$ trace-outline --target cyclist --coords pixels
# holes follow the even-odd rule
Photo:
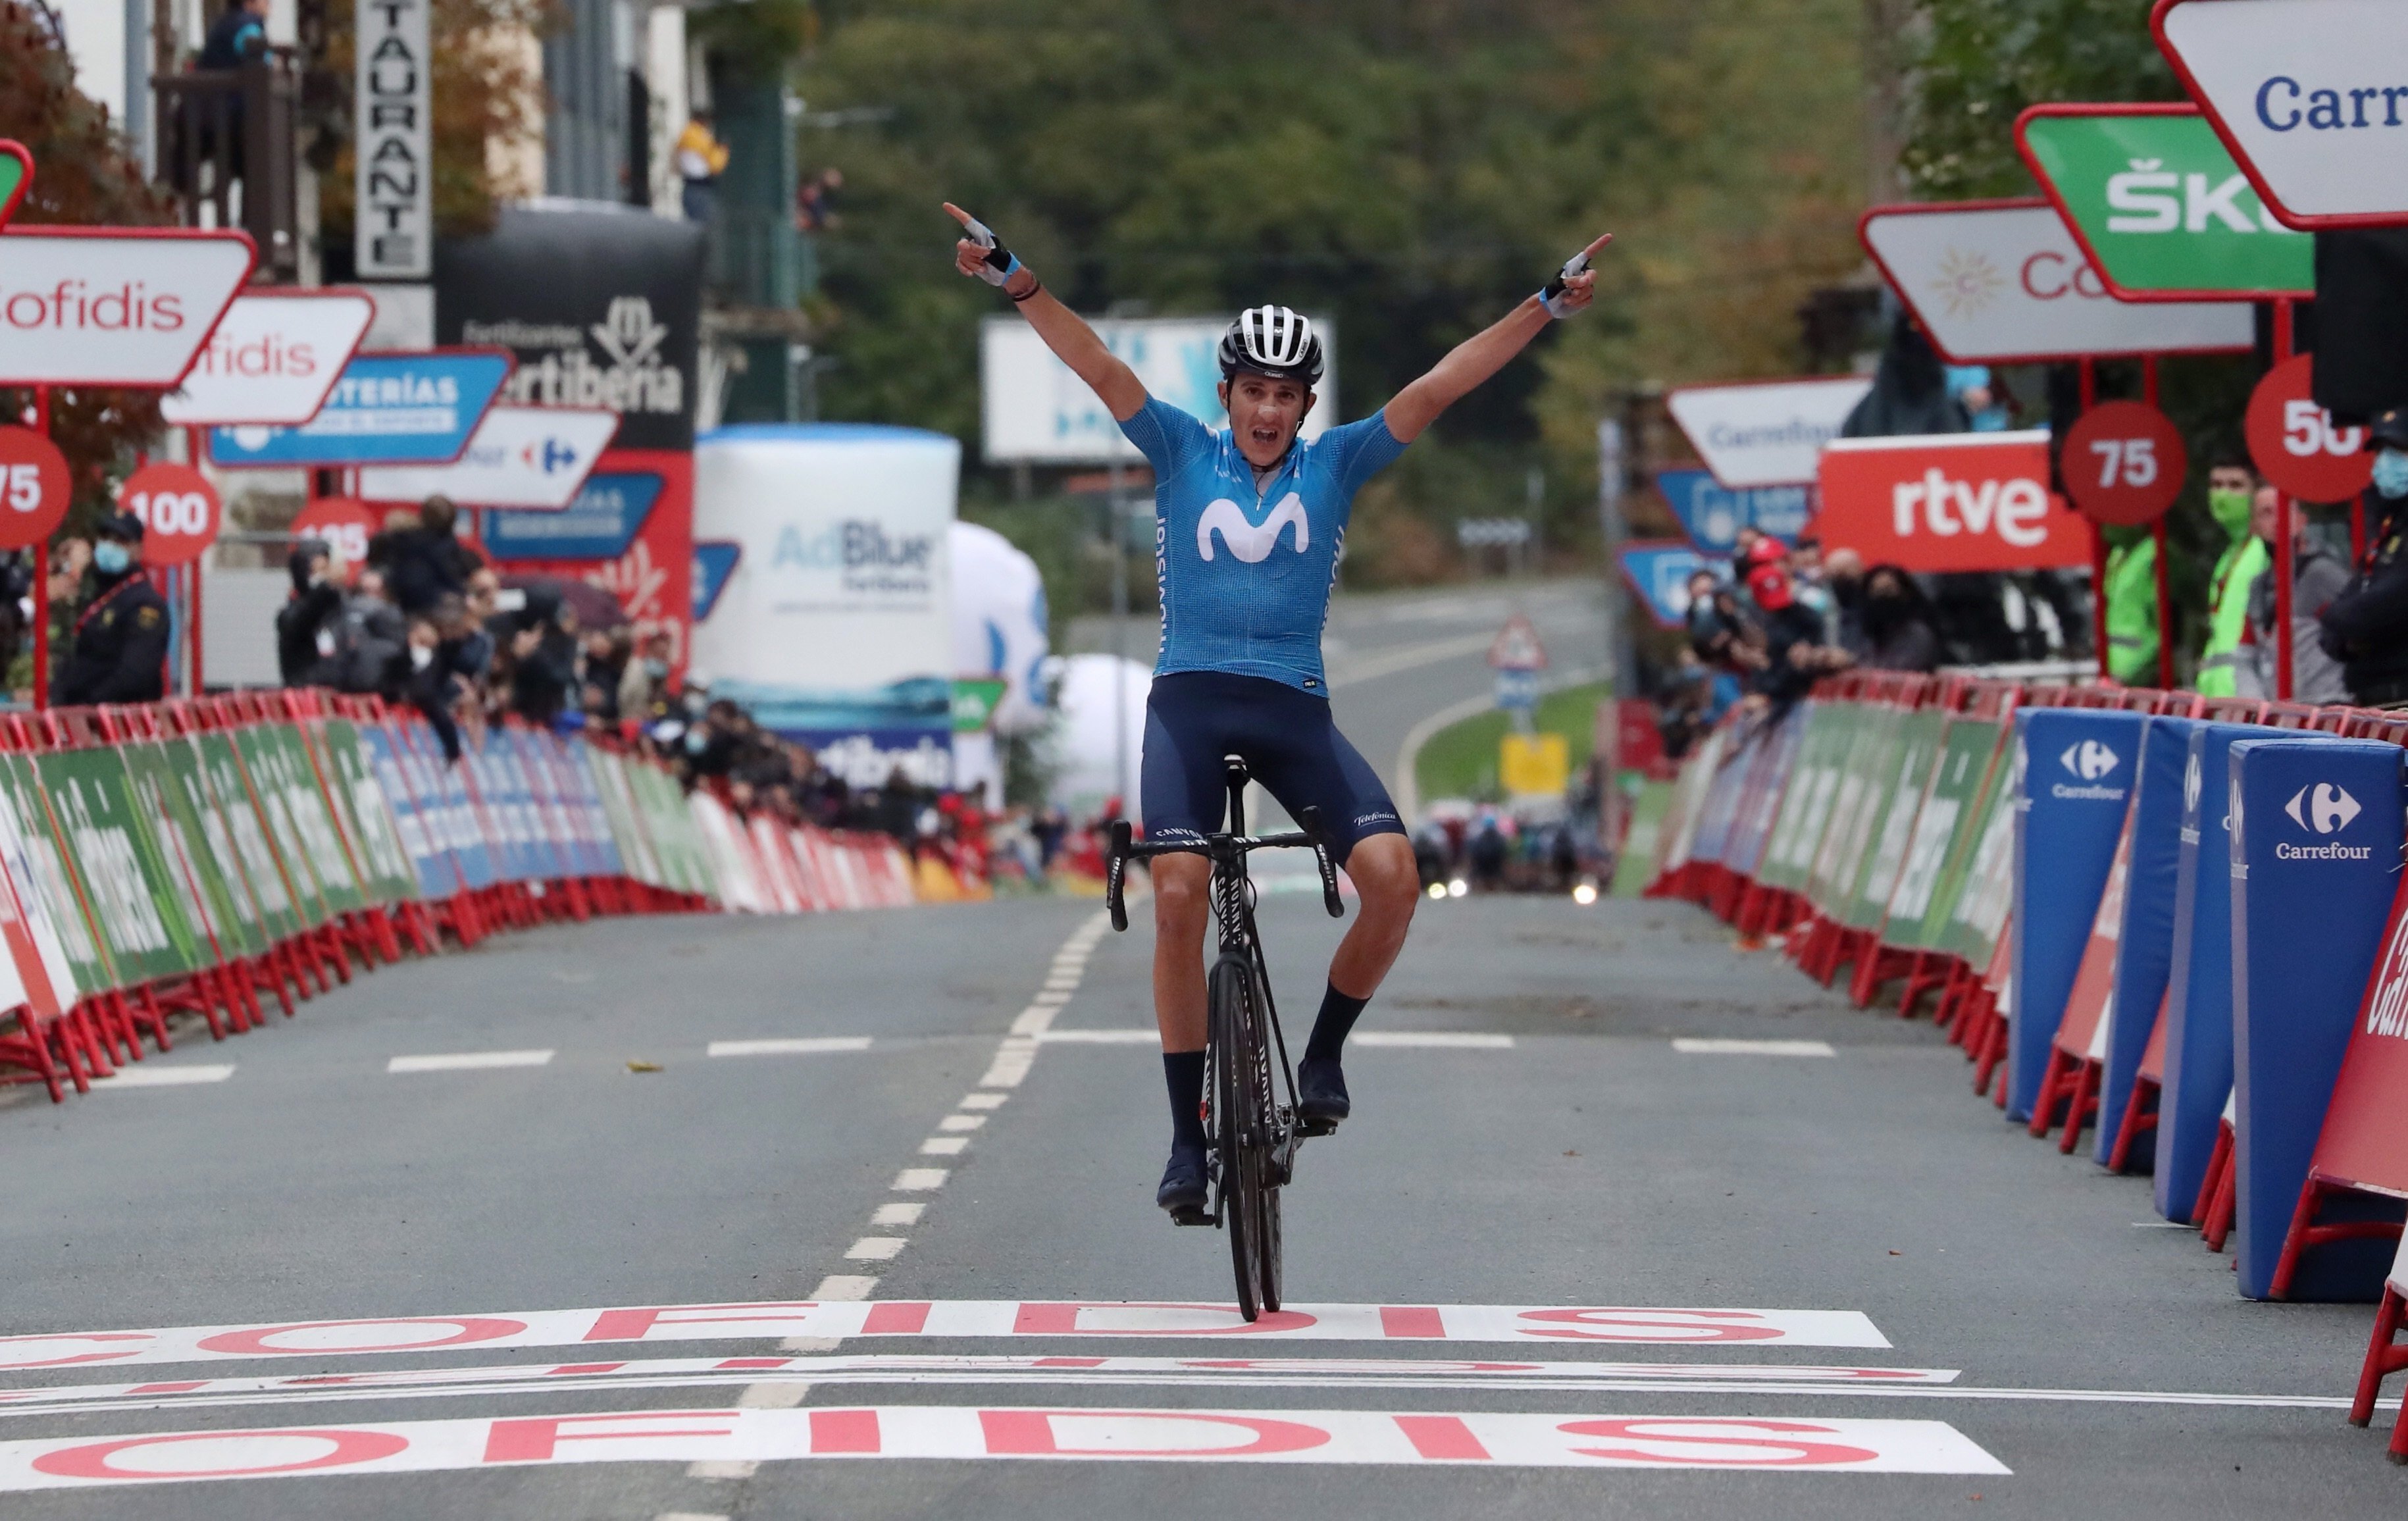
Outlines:
[[[1291,815],[1317,807],[1332,856],[1348,870],[1361,905],[1330,966],[1322,1005],[1297,1071],[1299,1114],[1310,1131],[1326,1131],[1352,1112],[1340,1058],[1342,1042],[1398,954],[1421,892],[1412,844],[1378,777],[1332,723],[1320,643],[1353,495],[1447,409],[1511,361],[1550,323],[1589,306],[1596,280],[1588,262],[1612,237],[1600,237],[1502,320],[1462,343],[1372,416],[1298,440],[1325,367],[1322,340],[1307,317],[1276,304],[1247,309],[1219,341],[1220,399],[1231,421],[1226,435],[1150,395],[1137,375],[968,211],[946,204],[962,227],[956,267],[1003,290],[1054,354],[1093,390],[1154,470],[1162,646],[1148,702],[1140,776],[1140,815],[1151,840],[1201,842],[1223,820],[1222,757],[1235,753]],[[1174,1143],[1156,1202],[1174,1214],[1203,1207],[1208,1194],[1201,1112],[1208,1012],[1201,952],[1209,915],[1210,862],[1200,854],[1168,854],[1153,862],[1156,937],[1154,983]]]

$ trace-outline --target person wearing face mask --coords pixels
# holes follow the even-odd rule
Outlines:
[[[2320,648],[2320,615],[2347,584],[2350,573],[2344,560],[2312,529],[2304,510],[2295,506],[2292,514],[2292,700],[2318,704],[2347,702],[2348,693],[2341,666]],[[2250,641],[2244,648],[2248,656],[2239,672],[2242,696],[2276,698],[2278,664],[2276,566],[2271,566],[2252,586],[2249,606]],[[2278,531],[2281,494],[2269,485],[2258,492],[2253,513],[2253,531],[2271,547]]]
[[[1870,669],[1921,673],[1931,673],[1941,663],[1941,648],[1926,596],[1909,573],[1896,565],[1874,565],[1864,577],[1860,617],[1865,647],[1858,654],[1858,665]]]
[[[2159,645],[2156,576],[2157,550],[2154,534],[2146,526],[2110,524],[2100,529],[2108,546],[2105,580],[2108,675],[2115,682],[2128,687],[2152,687],[2157,683]]]
[[[134,514],[120,511],[103,520],[93,552],[93,596],[77,617],[71,649],[51,696],[58,706],[150,702],[162,698],[169,627],[167,605],[137,563],[144,527]]]
[[[2380,706],[2408,701],[2408,408],[2394,408],[2378,414],[2369,425],[2370,447],[2376,451],[2366,553],[2348,583],[2323,611],[2320,642],[2325,653],[2343,662],[2344,680],[2353,699],[2363,706]]]
[[[2209,633],[2194,685],[2196,691],[2210,697],[2239,695],[2238,667],[2245,657],[2242,648],[2247,633],[2248,589],[2272,562],[2265,543],[2251,532],[2252,503],[2260,481],[2251,466],[2230,458],[2214,466],[2209,478],[2208,505],[2229,542],[2216,563],[2210,581]]]

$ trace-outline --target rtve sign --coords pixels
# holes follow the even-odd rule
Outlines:
[[[2090,563],[2089,526],[2051,491],[2047,433],[2031,431],[1835,440],[1824,449],[1819,465],[1821,509],[1813,526],[1827,548],[1854,548],[1871,564],[1889,562],[1917,572],[1991,571],[2081,567]]]

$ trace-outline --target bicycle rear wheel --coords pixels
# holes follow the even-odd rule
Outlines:
[[[1252,967],[1242,956],[1226,955],[1214,965],[1208,985],[1209,1014],[1213,1048],[1215,1116],[1223,1193],[1240,1313],[1250,1323],[1265,1309],[1277,1311],[1281,1295],[1281,1234],[1277,1188],[1270,1180],[1270,1148],[1274,1125],[1265,1026]]]

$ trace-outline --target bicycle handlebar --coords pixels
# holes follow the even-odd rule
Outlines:
[[[1208,854],[1214,842],[1229,837],[1216,836],[1200,842],[1134,842],[1132,827],[1126,820],[1116,820],[1110,825],[1106,869],[1106,897],[1109,918],[1114,931],[1126,931],[1127,920],[1124,892],[1127,861],[1177,854]],[[1303,809],[1298,830],[1271,836],[1240,837],[1231,841],[1242,853],[1268,848],[1309,847],[1313,853],[1322,885],[1325,909],[1333,919],[1344,916],[1334,866],[1322,840],[1317,809]]]

